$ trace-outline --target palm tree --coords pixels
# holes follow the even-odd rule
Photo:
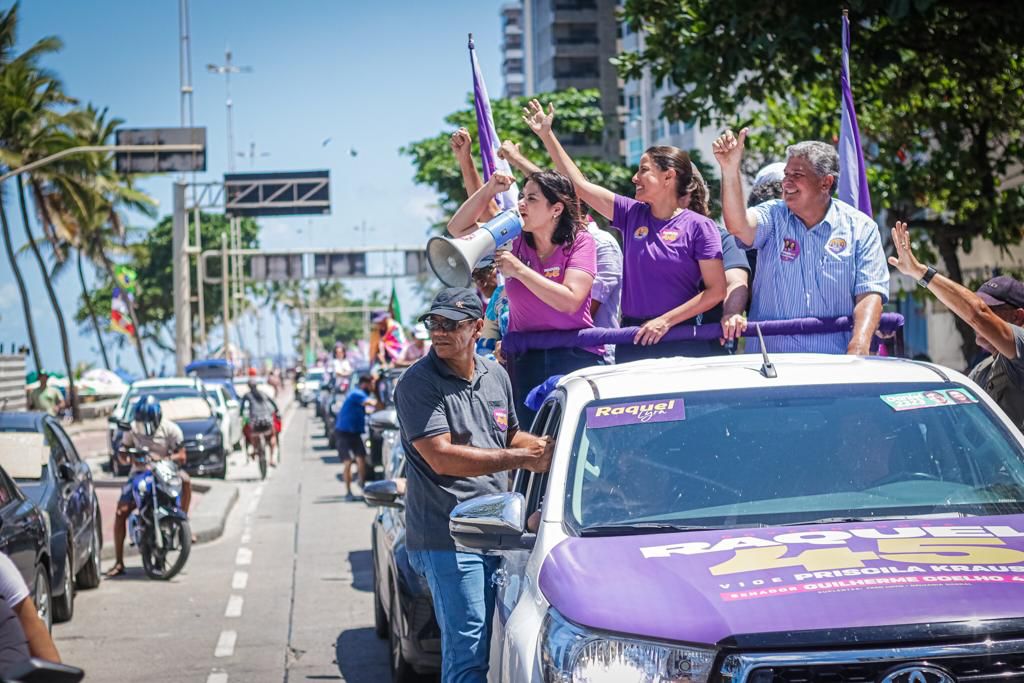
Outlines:
[[[52,75],[26,62],[15,62],[4,67],[2,86],[5,91],[6,108],[11,112],[11,127],[6,136],[8,158],[17,165],[23,165],[44,157],[60,149],[74,146],[74,139],[65,132],[66,116],[56,111],[56,107],[74,102],[63,93],[60,82]],[[41,252],[32,233],[23,179],[20,175],[15,178],[22,219],[27,240],[41,273],[45,291],[53,309],[58,328],[65,368],[69,383],[68,391],[74,419],[78,419],[78,404],[74,381],[74,368],[71,358],[70,343],[62,310]]]
[[[126,240],[127,234],[118,210],[130,209],[152,216],[155,212],[155,201],[115,173],[112,155],[103,153],[79,156],[74,166],[56,166],[44,176],[33,175],[31,182],[34,200],[44,224],[49,226],[47,237],[53,239],[53,249],[58,262],[54,270],[61,268],[61,253],[70,248],[76,249],[79,278],[88,312],[99,342],[102,355],[107,363],[106,351],[97,317],[86,287],[82,266],[83,256],[105,271],[110,281],[114,282],[114,266],[110,253],[127,250]],[[76,145],[98,145],[109,144],[116,128],[124,122],[120,119],[107,117],[107,109],[100,110],[90,104],[83,109],[72,112],[68,121],[74,133]],[[134,304],[127,298],[130,313],[136,331],[134,339],[143,373],[148,374]]]
[[[62,43],[58,38],[51,36],[41,39],[20,54],[15,53],[19,3],[15,3],[8,11],[0,11],[0,172],[17,165],[17,159],[12,163],[12,158],[6,153],[14,131],[18,126],[17,118],[18,114],[8,86],[11,82],[10,68],[22,65],[35,66],[41,56],[60,50]],[[0,188],[0,222],[7,256],[19,290],[30,345],[37,373],[43,368],[26,286],[16,258],[4,205],[2,188]]]

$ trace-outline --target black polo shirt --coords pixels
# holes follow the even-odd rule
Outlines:
[[[449,433],[452,443],[486,449],[502,449],[508,446],[510,437],[519,427],[515,412],[511,385],[508,375],[500,365],[479,355],[475,357],[475,369],[472,382],[459,377],[432,351],[405,371],[396,386],[395,397],[402,442],[407,457],[406,523],[406,543],[409,550],[455,550],[456,546],[449,532],[449,514],[458,503],[481,495],[508,491],[507,472],[471,477],[453,477],[437,474],[411,444],[418,439]]]

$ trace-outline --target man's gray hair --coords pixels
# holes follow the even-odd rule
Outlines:
[[[839,170],[839,162],[838,153],[835,147],[826,143],[818,141],[803,141],[787,147],[787,160],[794,157],[805,159],[811,164],[818,176],[832,175],[834,179],[832,189],[833,194],[838,188]]]

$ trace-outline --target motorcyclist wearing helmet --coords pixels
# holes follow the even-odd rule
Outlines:
[[[248,446],[252,445],[253,435],[252,428],[253,424],[265,422],[270,424],[269,434],[270,450],[268,460],[271,467],[277,467],[276,457],[277,443],[276,431],[273,425],[274,417],[278,415],[278,407],[273,399],[259,389],[255,369],[250,367],[247,384],[248,392],[242,398],[240,405],[241,414],[246,420],[246,424],[243,430]]]
[[[125,433],[122,440],[122,448],[118,453],[118,460],[124,465],[129,459],[124,449],[135,448],[148,450],[151,461],[169,457],[178,466],[182,482],[181,506],[188,513],[191,497],[191,480],[184,468],[186,457],[183,433],[179,426],[169,419],[163,419],[159,401],[155,396],[147,395],[140,398],[135,406],[131,430]],[[128,482],[123,487],[116,511],[114,531],[115,563],[106,576],[116,576],[124,573],[123,548],[126,532],[126,521],[134,506],[132,491],[138,477],[145,474],[149,466],[148,462],[132,459]]]

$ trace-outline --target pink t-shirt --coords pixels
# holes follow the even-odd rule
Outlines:
[[[594,327],[590,311],[591,298],[589,293],[578,310],[572,313],[564,313],[557,311],[542,301],[517,279],[509,278],[506,282],[506,292],[509,303],[509,332],[559,330],[573,330]],[[530,247],[521,235],[512,242],[512,253],[529,268],[558,283],[563,284],[567,269],[578,269],[592,276],[596,274],[596,247],[594,239],[584,228],[577,232],[573,244],[558,246],[547,259],[541,260],[536,251]]]

